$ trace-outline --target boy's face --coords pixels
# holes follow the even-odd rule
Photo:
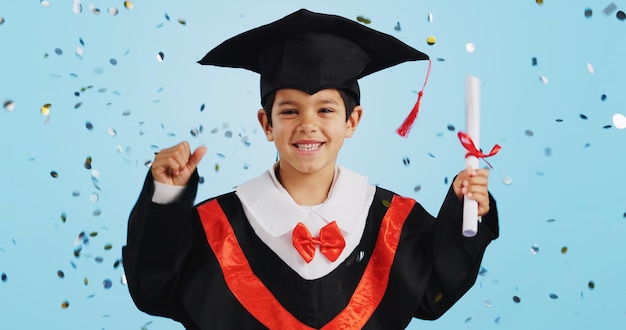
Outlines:
[[[345,138],[351,137],[359,122],[362,114],[362,108],[358,105],[346,121],[346,107],[337,89],[328,89],[322,90],[313,95],[294,89],[281,89],[277,91],[271,113],[273,125],[269,125],[265,111],[259,109],[258,118],[266,134],[268,141],[274,141],[279,154],[281,171],[295,171],[306,174],[313,174],[322,170],[334,171],[337,156]]]

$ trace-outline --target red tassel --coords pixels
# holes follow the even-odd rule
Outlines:
[[[411,111],[402,124],[396,131],[400,136],[406,138],[417,117],[424,89],[427,83],[431,68],[432,62],[429,58],[429,63],[427,72],[423,87],[418,93],[418,98],[416,102]]]

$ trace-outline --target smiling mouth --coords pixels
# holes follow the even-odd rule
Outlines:
[[[314,151],[320,148],[322,144],[323,143],[312,143],[310,144],[295,144],[295,146],[299,149],[303,151]]]

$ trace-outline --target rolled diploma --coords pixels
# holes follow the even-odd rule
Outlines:
[[[466,114],[466,132],[473,141],[477,149],[480,149],[479,135],[480,129],[480,80],[476,77],[472,76],[468,76],[466,80],[466,92],[465,96]],[[478,213],[478,203],[464,195],[462,235],[466,237],[472,237],[477,235],[479,218]],[[474,156],[465,157],[465,167],[470,166],[474,169],[478,169],[479,165],[479,159]]]

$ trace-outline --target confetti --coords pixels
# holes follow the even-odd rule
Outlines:
[[[455,126],[451,124],[448,124],[447,127],[448,130],[453,132],[454,130],[455,132]]]
[[[0,16],[0,25],[2,25],[5,21],[5,19],[4,18]]]
[[[548,84],[548,78],[544,76],[540,76],[540,81],[544,84]]]
[[[14,101],[10,100],[6,100],[4,103],[4,108],[8,111],[14,111],[15,107],[15,105]]]
[[[470,42],[471,43],[467,43],[465,48],[468,53],[473,53],[475,50],[475,46],[474,44]]]
[[[428,45],[434,45],[436,43],[436,39],[435,37],[431,35],[432,36],[428,36],[426,41]]]
[[[537,66],[538,62],[537,58],[535,57],[533,57],[531,61],[532,65],[533,66]]]
[[[51,177],[56,178],[58,178],[58,173],[55,171],[51,171],[50,173]]]
[[[134,5],[132,1],[124,1],[124,7],[129,10],[132,10],[134,7]]]
[[[111,58],[109,61],[110,64],[115,66],[116,65],[118,64],[117,60],[115,58]]]
[[[551,299],[558,299],[558,295],[554,293],[550,293],[549,296]]]
[[[485,307],[490,308],[492,307],[492,303],[490,301],[486,300],[484,300],[483,305],[484,303]]]
[[[431,13],[429,13],[427,17],[427,21],[430,22],[434,21],[433,20],[433,14]]]
[[[61,308],[63,309],[67,309],[69,307],[69,303],[66,299],[66,301],[63,301],[61,304]]]
[[[8,277],[6,273],[3,272],[0,276],[0,278],[2,281],[2,282],[6,283],[8,281]]]
[[[416,185],[413,190],[415,191],[413,192],[419,192],[421,189],[421,185]]]
[[[50,7],[50,2],[46,0],[40,0],[40,4],[44,7],[46,8]]]
[[[178,23],[184,26],[187,24],[186,20],[179,18],[177,21]]]
[[[89,5],[89,9],[93,14],[98,15],[101,13],[100,9],[96,7],[94,6],[96,5]]]
[[[103,281],[103,285],[104,289],[110,289],[112,286],[112,281],[110,279],[106,279]]]
[[[530,250],[533,255],[535,255],[539,252],[539,248],[537,244],[534,244],[531,248]]]
[[[365,24],[369,24],[371,23],[371,19],[365,17],[361,15],[360,15],[358,16],[357,17],[357,21]]]
[[[534,136],[534,132],[531,130],[526,130],[525,133],[525,135],[530,137]]]
[[[397,31],[401,31],[401,27],[400,22],[397,22],[395,26],[394,25],[394,30]]]
[[[92,158],[93,157],[89,156],[85,159],[84,166],[84,168],[87,169],[91,169],[92,167]]]
[[[552,154],[552,149],[550,148],[545,148],[544,151],[545,156],[550,157]]]
[[[620,130],[626,128],[626,116],[620,113],[617,113],[612,116],[612,118],[613,126]]]
[[[584,10],[584,16],[588,18],[592,17],[593,13],[592,9],[588,8]]]
[[[55,53],[58,55],[62,55],[63,53],[62,49],[58,48],[55,48]]]
[[[403,158],[403,163],[405,166],[409,166],[410,164],[410,159],[408,157],[404,157],[406,158]]]
[[[40,111],[43,116],[49,116],[50,112],[51,105],[50,103],[46,103],[41,107]]]
[[[164,58],[164,54],[163,52],[159,52],[157,55],[157,61],[159,62],[163,62]]]
[[[567,246],[565,246],[561,248],[561,252],[562,254],[566,254],[568,251],[568,250]]]
[[[57,272],[57,276],[61,279],[63,279],[65,276],[64,272],[62,270],[58,270]]]
[[[75,0],[73,4],[73,11],[75,14],[79,14],[82,13],[82,5],[79,1]]]
[[[581,114],[579,115],[581,119],[586,120],[588,119],[587,115],[583,114]]]
[[[536,0],[536,2],[538,5],[542,5],[543,4],[543,0]]]
[[[113,128],[109,128],[108,131],[108,135],[112,137],[115,137],[117,135],[117,131]]]
[[[588,288],[592,290],[595,288],[595,284],[594,281],[589,281],[588,284]]]
[[[108,10],[109,14],[113,16],[116,16],[119,12],[119,10],[115,7],[109,7]]]
[[[624,21],[626,18],[626,14],[625,12],[620,10],[616,14],[616,18],[621,21]]]
[[[88,130],[93,130],[93,125],[90,121],[86,121],[85,126]]]
[[[60,217],[62,222],[65,223],[67,220],[67,216],[65,212],[63,212],[61,213],[61,217]]]
[[[514,297],[512,298],[515,303],[520,303],[521,301],[520,297],[516,296],[512,296]]]
[[[604,14],[607,15],[609,15],[618,8],[617,7],[614,3],[610,3],[604,10]]]

